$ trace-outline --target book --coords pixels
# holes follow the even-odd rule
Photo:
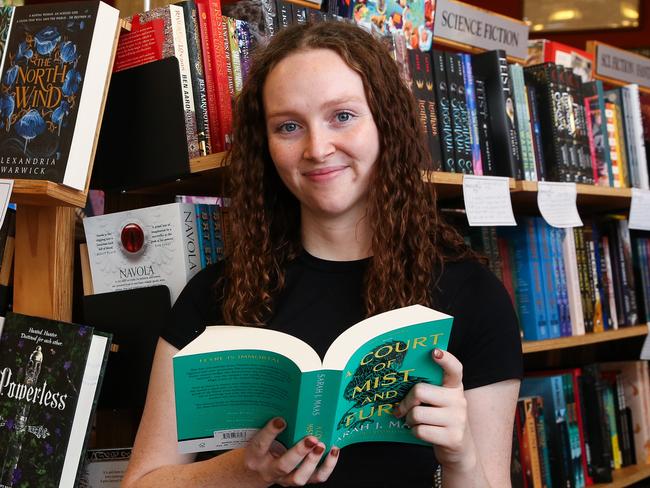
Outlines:
[[[225,326],[209,326],[200,336],[178,352],[173,358],[174,384],[179,452],[185,453],[242,447],[271,417],[282,416],[289,425],[277,439],[289,448],[306,435],[317,436],[329,449],[367,441],[389,441],[427,445],[412,435],[404,422],[391,414],[393,408],[416,383],[442,384],[442,369],[430,358],[433,348],[447,349],[453,317],[419,305],[413,305],[373,316],[350,327],[333,342],[322,360],[310,346],[290,335],[262,328]]]
[[[183,115],[185,124],[188,154],[191,159],[200,155],[190,61],[188,43],[183,8],[177,5],[169,5],[133,15],[130,19],[132,31],[121,33],[115,60],[114,72],[120,71],[163,59],[174,57],[178,60],[180,83],[183,99]]]
[[[524,179],[520,164],[521,157],[516,122],[515,108],[506,56],[504,51],[496,50],[474,55],[472,59],[473,76],[484,81],[485,87],[494,153],[499,155],[495,160],[495,175]]]
[[[201,268],[200,246],[197,236],[197,222],[194,204],[173,203],[169,204],[85,218],[84,228],[87,241],[94,292],[101,293],[145,287],[163,284],[169,287],[172,303],[176,300],[185,285]]]
[[[3,57],[0,78],[2,82],[2,109],[0,113],[0,177],[53,181],[78,190],[85,190],[91,172],[94,155],[118,33],[119,11],[101,2],[65,3],[15,7]]]
[[[86,463],[81,477],[79,481],[79,488],[119,488],[127,468],[131,453],[131,448],[111,448],[109,449],[89,449],[86,454]]]
[[[0,434],[0,485],[7,487],[36,488],[74,487],[83,464],[84,450],[89,434],[92,414],[96,405],[111,340],[110,336],[99,332],[90,327],[16,314],[8,313],[0,340]]]

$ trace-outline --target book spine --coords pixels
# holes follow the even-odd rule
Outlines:
[[[585,328],[585,332],[593,332],[593,303],[592,298],[593,294],[590,289],[590,273],[588,267],[587,253],[584,241],[584,234],[582,228],[573,228],[576,250],[577,259],[580,282],[580,287],[584,320]]]
[[[605,170],[607,171],[609,186],[613,186],[613,179],[611,155],[611,151],[608,132],[606,116],[604,90],[602,81],[596,79],[595,83],[596,95],[596,101],[597,107],[601,116],[601,121],[600,119],[601,126],[602,140],[604,161],[606,162]]]
[[[225,255],[224,236],[222,225],[220,207],[216,205],[211,205],[210,207],[211,221],[212,219],[211,227],[214,233],[213,247],[214,245],[213,255],[216,261],[223,260]]]
[[[540,268],[542,277],[544,301],[546,310],[546,315],[548,323],[548,338],[556,338],[561,336],[560,327],[560,317],[558,300],[557,279],[553,264],[553,259],[551,254],[550,233],[550,228],[542,218],[535,218],[535,235],[541,264]]]
[[[445,59],[444,53],[433,49],[432,53],[433,67],[433,71],[435,83],[435,92],[438,103],[438,123],[439,121],[438,132],[440,135],[444,171],[451,172],[456,172],[454,148],[454,141],[451,110],[449,95],[446,76]]]
[[[587,120],[584,101],[583,85],[580,77],[569,71],[569,76],[573,90],[573,110],[576,117],[577,140],[581,167],[581,182],[587,184],[594,184],[593,172],[591,158],[589,139],[587,131]]]
[[[617,224],[619,247],[619,261],[622,269],[623,283],[625,294],[624,306],[625,306],[626,321],[628,325],[638,325],[638,310],[636,298],[636,290],[633,270],[632,257],[631,240],[628,223],[627,219],[618,219]]]
[[[187,280],[201,269],[200,243],[198,236],[198,231],[195,208],[193,204],[179,204],[179,209],[182,226],[182,238],[184,254],[185,274]]]
[[[490,175],[495,175],[495,164],[492,143],[492,139],[490,127],[490,121],[488,104],[486,96],[485,84],[483,80],[474,78],[476,98],[477,112],[477,120],[479,136],[478,138],[481,152],[481,158],[483,174]]]
[[[212,249],[212,241],[213,231],[211,231],[211,218],[208,204],[198,204],[199,220],[198,224],[199,228],[200,243],[202,258],[202,266],[205,267],[214,263],[215,261]]]
[[[462,57],[458,54],[446,52],[445,57],[447,80],[447,85],[449,92],[449,97],[451,108],[451,115],[454,145],[455,161],[454,167],[458,173],[471,173],[472,164],[471,143],[468,141],[469,137],[469,130],[467,122],[467,112],[465,95],[464,90],[464,80],[462,68]]]
[[[202,58],[200,37],[197,16],[197,9],[194,0],[186,0],[176,5],[180,5],[183,9],[187,38],[188,50],[190,65],[198,141],[199,149],[199,154],[203,156],[211,153],[211,146],[209,126],[209,120],[207,110],[207,100],[206,87],[203,66],[204,62]]]
[[[441,148],[441,144],[439,132],[438,109],[438,103],[435,94],[435,83],[433,73],[433,63],[430,53],[424,53],[423,56],[424,71],[425,75],[424,82],[424,93],[427,106],[428,126],[428,131],[427,136],[432,159],[433,171],[442,171],[443,167],[443,157]]]
[[[545,160],[544,160],[542,135],[540,118],[539,117],[537,91],[535,87],[526,85],[526,90],[530,116],[531,126],[532,140],[534,152],[536,178],[538,181],[542,181],[546,180]]]
[[[578,425],[579,439],[581,450],[581,461],[583,476],[586,486],[590,486],[594,483],[589,473],[588,461],[591,459],[588,432],[586,428],[585,417],[584,411],[585,407],[582,397],[580,384],[582,374],[580,368],[573,368],[571,371],[573,386],[572,390],[574,395],[576,420]]]
[[[593,295],[592,299],[594,306],[593,332],[604,332],[604,325],[602,304],[600,292],[598,268],[597,266],[598,258],[595,251],[595,237],[590,227],[587,228],[585,235],[585,239],[587,244],[588,258],[593,283],[592,287],[593,291]]]
[[[228,71],[229,61],[229,57],[227,53],[228,40],[221,10],[221,6],[219,0],[198,0],[201,2],[207,2],[207,7],[210,45],[214,83],[216,90],[216,95],[219,120],[220,140],[225,151],[231,147],[232,128],[232,110],[231,85],[232,81]]]
[[[232,78],[235,97],[238,96],[241,91],[243,81],[242,80],[241,61],[239,51],[239,42],[236,31],[236,22],[234,18],[224,17],[224,23],[227,29],[228,37],[228,51],[232,69]]]
[[[188,147],[188,153],[190,158],[198,157],[200,155],[198,141],[196,123],[196,118],[192,85],[190,64],[188,52],[188,46],[183,9],[176,5],[169,5],[168,7],[170,14],[170,25],[172,33],[175,54],[178,60],[184,110],[185,123]]]
[[[587,136],[589,144],[589,153],[593,174],[592,179],[593,177],[594,184],[600,185],[599,168],[602,164],[600,160],[600,156],[595,144],[597,144],[596,137],[602,137],[594,131],[594,123],[597,116],[592,112],[589,98],[585,98],[585,112]]]
[[[616,143],[618,150],[618,163],[619,174],[618,176],[621,186],[626,188],[630,186],[629,175],[629,170],[625,136],[625,132],[622,107],[619,103],[613,103],[613,113],[616,137]]]
[[[580,164],[578,152],[578,145],[576,140],[577,128],[576,118],[573,108],[573,96],[570,87],[567,82],[567,70],[562,66],[557,65],[553,68],[556,72],[555,78],[559,89],[561,93],[561,104],[566,130],[565,134],[569,157],[569,165],[566,169],[566,175],[567,181],[580,182]]]
[[[272,38],[279,31],[279,27],[277,11],[276,4],[275,0],[261,0],[262,17],[266,36]],[[329,5],[333,4],[330,0]]]
[[[410,69],[412,78],[412,92],[415,99],[420,126],[421,131],[429,147],[429,152],[433,158],[433,151],[431,146],[429,136],[431,132],[430,123],[430,119],[428,115],[427,104],[427,98],[425,84],[427,83],[424,64],[424,58],[429,55],[418,50],[409,50],[408,52]],[[432,169],[432,167],[426,167],[420,169]]]
[[[249,23],[241,20],[236,20],[236,32],[237,32],[241,69],[242,82],[245,82],[248,76],[250,69],[252,60],[251,59],[252,40]]]
[[[558,295],[558,305],[560,325],[560,333],[563,337],[572,335],[571,323],[567,285],[567,279],[565,271],[564,261],[561,244],[563,239],[564,230],[556,228],[549,228],[550,232],[551,254],[553,261],[554,272],[557,279],[556,283]]]
[[[616,294],[614,290],[614,277],[612,269],[612,265],[611,252],[609,246],[609,238],[605,235],[600,239],[603,247],[603,256],[605,264],[604,268],[607,278],[606,286],[609,312],[609,317],[611,329],[618,329],[618,316],[616,312]]]
[[[633,128],[633,145],[636,147],[638,175],[638,184],[640,189],[650,189],[649,173],[646,150],[644,138],[642,117],[641,110],[641,104],[638,85],[633,84],[627,87],[626,91],[628,91],[630,98],[630,106],[631,124]]]
[[[585,334],[585,326],[583,313],[581,293],[574,234],[571,228],[560,234],[563,236],[562,245],[562,252],[564,261],[569,307],[571,331],[571,335],[576,336]]]
[[[530,181],[536,181],[537,178],[532,147],[532,138],[530,132],[530,119],[528,111],[528,106],[526,102],[525,85],[523,77],[523,69],[521,65],[515,64],[510,65],[510,76],[512,81],[513,91],[513,95],[518,123],[518,132],[524,179]]]
[[[533,415],[535,419],[535,423],[538,449],[539,453],[540,468],[541,486],[544,488],[552,488],[551,471],[551,466],[549,458],[549,448],[547,440],[548,438],[545,425],[544,416],[544,409],[545,409],[542,398],[537,396],[532,398],[533,402]]]
[[[617,428],[615,408],[615,395],[611,385],[605,384],[603,390],[602,390],[606,416],[609,429],[609,434],[613,457],[613,469],[619,469],[622,467],[622,456],[620,448],[619,439]]]
[[[210,40],[211,38],[209,23],[209,7],[207,1],[196,0],[197,16],[201,46],[203,65],[203,70],[205,78],[205,87],[207,107],[207,113],[210,143],[212,152],[221,152],[225,151],[225,147],[219,120],[219,102],[217,94],[218,87],[215,76],[216,72],[214,65],[212,45]]]
[[[483,175],[483,169],[479,131],[478,122],[477,103],[475,89],[475,84],[471,61],[471,56],[467,54],[462,54],[463,67],[465,86],[466,103],[468,115],[468,124],[470,131],[471,148],[473,167],[473,174],[479,175]]]
[[[524,398],[525,406],[525,429],[527,436],[533,482],[534,487],[543,487],[539,447],[538,443],[534,407],[533,398]]]
[[[625,138],[625,143],[628,166],[628,176],[629,182],[632,187],[639,187],[638,174],[638,157],[636,147],[636,138],[634,134],[634,126],[631,114],[631,99],[628,87],[622,87],[620,91],[621,97],[621,108]]]
[[[281,0],[276,0],[276,9],[278,16],[278,20],[279,30],[283,30],[290,26],[293,18],[292,5],[290,2]]]
[[[198,252],[200,259],[200,263],[201,269],[206,268],[206,257],[204,248],[203,225],[202,226],[201,211],[200,204],[194,204],[194,213],[196,224],[196,232],[198,247]]]
[[[582,461],[582,449],[578,423],[577,418],[577,409],[573,387],[573,375],[564,373],[560,375],[563,388],[566,407],[566,420],[569,433],[571,460],[571,477],[572,485],[576,487],[585,487],[585,482]]]

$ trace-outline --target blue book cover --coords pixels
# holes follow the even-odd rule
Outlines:
[[[197,233],[197,240],[199,244],[199,248],[200,252],[199,252],[201,264],[201,269],[205,268],[206,264],[204,251],[203,246],[204,241],[203,238],[203,234],[201,218],[201,213],[200,204],[194,204],[195,212],[196,223]]]
[[[551,228],[551,235],[552,253],[554,268],[557,276],[558,298],[560,317],[560,331],[562,337],[571,336],[572,332],[567,285],[564,257],[562,253],[562,243],[564,238],[565,230],[557,228]]]
[[[540,258],[544,300],[549,327],[549,338],[554,338],[561,337],[558,301],[557,278],[551,254],[550,233],[550,226],[541,218],[539,217],[534,219],[535,232]]]
[[[470,132],[473,167],[474,174],[478,175],[482,175],[483,171],[480,142],[478,122],[477,103],[475,91],[475,85],[472,68],[471,56],[468,54],[462,54],[464,73],[465,89],[466,103],[468,116],[468,120]]]

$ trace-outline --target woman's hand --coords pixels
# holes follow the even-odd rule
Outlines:
[[[321,483],[327,480],[331,474],[337,462],[339,452],[338,448],[332,448],[322,464],[318,465],[326,446],[314,436],[307,436],[288,450],[274,439],[287,427],[285,421],[280,418],[274,418],[265,425],[250,441],[244,451],[244,462],[247,469],[256,473],[267,485],[278,484],[285,486],[301,486],[314,483]]]
[[[405,417],[405,421],[411,428],[413,433],[417,438],[433,444],[438,462],[446,468],[459,469],[473,468],[476,464],[476,450],[472,441],[468,423],[467,405],[462,382],[462,365],[453,354],[436,349],[432,352],[433,360],[443,368],[443,382],[441,387],[423,383],[416,384],[394,410],[394,415],[398,418]]]

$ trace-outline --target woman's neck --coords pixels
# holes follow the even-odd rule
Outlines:
[[[303,212],[301,222],[302,243],[305,250],[310,254],[319,258],[334,261],[351,261],[366,258],[372,255],[371,242],[371,231],[367,217],[352,220],[336,219],[316,219]]]

